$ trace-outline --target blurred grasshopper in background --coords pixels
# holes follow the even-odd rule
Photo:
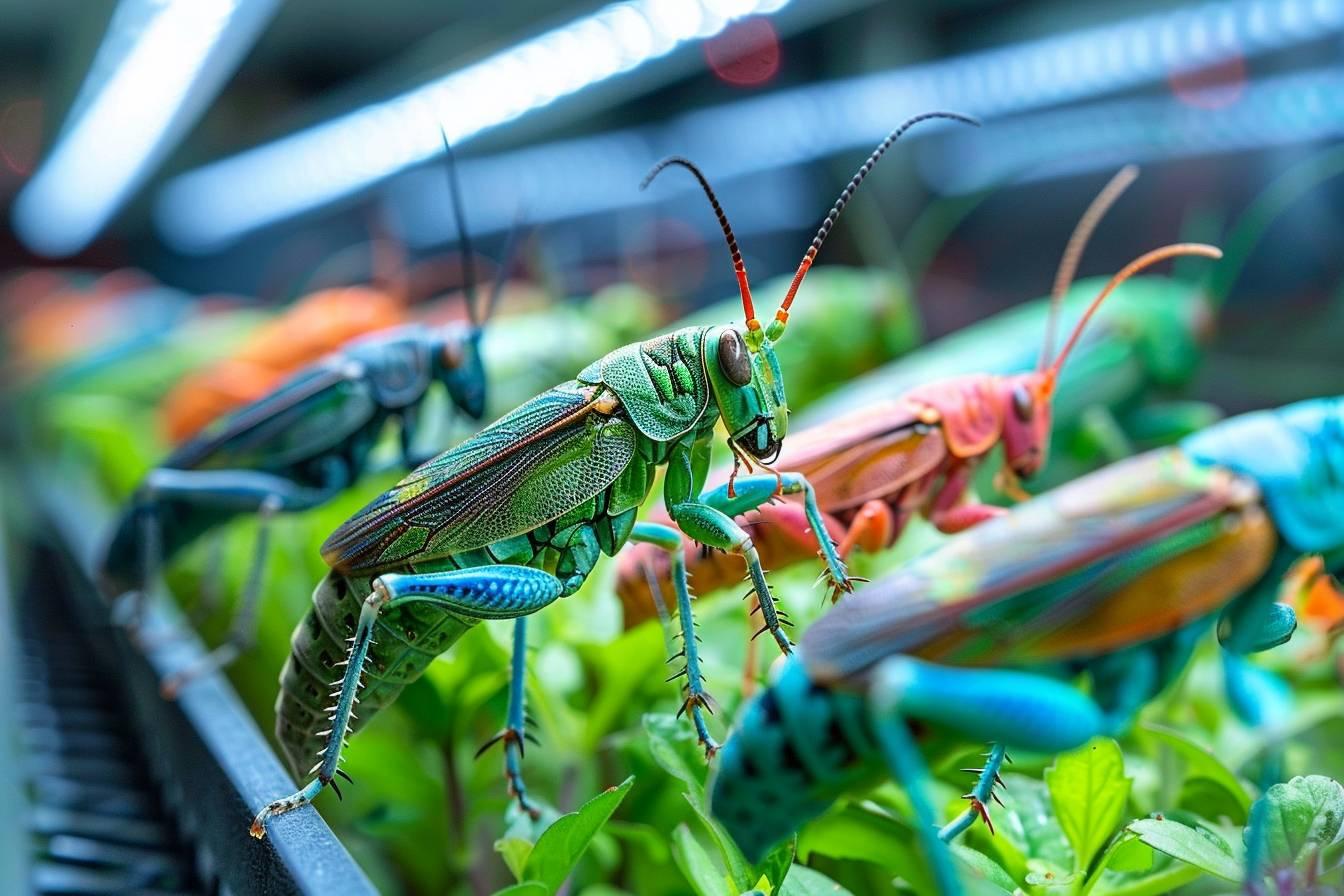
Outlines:
[[[915,829],[943,894],[961,893],[945,844],[987,813],[1006,748],[1057,753],[1126,729],[1139,709],[1182,672],[1198,640],[1214,626],[1223,646],[1228,700],[1245,723],[1273,731],[1291,715],[1291,697],[1283,683],[1243,658],[1287,641],[1297,625],[1292,607],[1276,602],[1282,580],[1299,578],[1289,569],[1306,553],[1336,572],[1344,565],[1344,399],[1332,397],[1232,418],[1165,448],[1123,461],[1049,492],[948,541],[838,605],[810,628],[774,683],[749,704],[721,753],[711,808],[750,857],[758,857],[844,793],[870,783],[885,770],[907,789],[916,813]],[[938,832],[927,792],[928,775],[912,735],[935,730],[993,744],[961,816]],[[1248,889],[1258,893],[1264,817],[1252,813],[1247,856]],[[1068,682],[1082,672],[1090,679],[1090,697]],[[1263,770],[1270,783],[1281,775],[1276,758]]]
[[[921,513],[946,534],[958,531],[1007,511],[966,500],[973,472],[992,450],[1002,445],[1004,490],[1018,496],[1017,479],[1032,477],[1046,462],[1051,432],[1053,395],[1064,363],[1098,308],[1129,276],[1154,263],[1176,255],[1218,256],[1218,250],[1197,244],[1172,246],[1152,252],[1131,263],[1100,291],[1083,314],[1063,349],[1052,359],[1056,314],[1089,236],[1109,206],[1137,175],[1130,167],[1115,176],[1082,217],[1064,253],[1053,290],[1052,309],[1034,371],[1008,376],[976,374],[929,383],[798,434],[782,454],[784,464],[807,475],[817,490],[819,506],[830,516],[828,529],[840,536],[839,551],[843,559],[856,545],[871,553],[896,542],[912,516]],[[800,537],[808,524],[791,504],[761,508],[759,530],[767,564],[774,569],[811,555]],[[623,556],[618,588],[630,621],[648,617],[653,601],[644,567],[660,559],[632,550]],[[706,592],[736,580],[739,574],[726,558],[704,555],[697,558],[694,545],[686,545],[687,565]]]
[[[694,175],[714,210],[731,254],[745,318],[745,331],[728,324],[688,328],[616,350],[422,467],[343,524],[322,547],[330,571],[313,595],[314,608],[297,628],[277,707],[277,735],[297,776],[316,751],[315,778],[296,793],[265,806],[251,825],[253,836],[263,837],[268,819],[307,804],[337,776],[345,736],[357,726],[352,710],[359,694],[365,722],[423,673],[427,665],[482,619],[515,618],[507,726],[492,740],[503,743],[508,786],[522,808],[536,816],[522,778],[526,617],[580,588],[603,553],[613,556],[628,540],[661,545],[679,560],[682,534],[743,557],[767,629],[785,653],[791,649],[751,538],[732,518],[781,494],[803,494],[833,588],[850,590],[849,577],[824,531],[812,489],[801,475],[768,471],[787,433],[788,409],[782,372],[774,348],[786,331],[792,303],[821,246],[857,186],[904,130],[930,118],[968,119],[948,113],[933,113],[909,119],[880,143],[838,198],[804,255],[772,322],[763,328],[755,312],[748,276],[732,230],[707,180],[693,164],[675,156],[655,166],[643,185],[674,164]],[[700,674],[697,642],[684,568],[674,574],[681,626],[686,711],[708,756],[718,749],[701,712],[711,704]],[[713,433],[721,418],[738,461],[768,470],[704,493]],[[635,521],[659,467],[665,467],[664,499],[671,525]]]
[[[418,410],[435,381],[442,382],[455,407],[476,420],[483,414],[487,386],[479,350],[482,328],[497,295],[500,278],[484,307],[478,307],[473,274],[468,276],[466,296],[471,324],[439,327],[407,326],[359,339],[291,378],[273,393],[223,418],[180,447],[145,477],[115,529],[102,565],[103,589],[113,596],[130,594],[131,624],[140,626],[145,596],[161,566],[203,534],[243,514],[258,514],[261,524],[251,566],[228,640],[196,665],[163,682],[166,696],[198,674],[230,663],[251,643],[256,623],[256,603],[267,553],[270,520],[276,513],[303,511],[325,503],[354,483],[369,466],[370,455],[391,418],[398,420],[403,463],[414,468],[423,458],[413,457]],[[451,194],[462,234],[462,209],[455,184]]]

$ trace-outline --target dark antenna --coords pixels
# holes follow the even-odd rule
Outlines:
[[[645,190],[658,174],[667,167],[677,165],[687,169],[697,179],[709,201],[718,220],[730,250],[742,300],[748,330],[757,330],[760,326],[756,316],[748,278],[737,242],[726,216],[714,192],[707,179],[694,163],[682,157],[674,156],[660,161],[646,176],[640,186],[640,190]]]
[[[466,225],[455,158],[446,129],[441,125],[440,129],[444,147],[448,185],[453,213],[459,237],[459,250],[463,257],[463,287],[468,317],[473,327],[480,328],[482,321],[478,304],[477,283],[477,273],[469,234]]]

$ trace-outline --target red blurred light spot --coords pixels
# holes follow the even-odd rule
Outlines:
[[[35,166],[41,146],[43,107],[42,100],[35,98],[27,98],[11,102],[0,115],[0,157],[11,171],[22,176],[30,174]]]
[[[1247,75],[1244,59],[1240,56],[1234,56],[1198,70],[1170,75],[1168,79],[1171,90],[1179,101],[1197,109],[1220,109],[1233,105],[1241,99],[1247,83]]]
[[[746,87],[763,85],[773,79],[779,71],[781,58],[780,44],[776,32],[766,18],[748,18],[733,23],[714,37],[704,42],[703,49],[708,65],[717,78],[729,84]]]

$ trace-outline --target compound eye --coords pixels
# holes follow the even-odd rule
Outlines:
[[[1031,420],[1034,414],[1034,402],[1030,392],[1023,385],[1018,385],[1013,388],[1012,398],[1014,413],[1020,421],[1027,422]]]
[[[726,378],[736,386],[747,386],[751,380],[751,366],[746,347],[741,337],[735,330],[727,329],[721,335],[718,346],[718,359],[721,370]]]

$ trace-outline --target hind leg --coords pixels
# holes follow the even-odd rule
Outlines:
[[[540,818],[540,810],[529,801],[522,773],[521,765],[525,750],[524,744],[527,739],[537,743],[526,729],[525,694],[526,659],[526,616],[514,621],[514,633],[511,658],[511,673],[508,712],[505,728],[485,743],[475,754],[478,758],[496,743],[502,743],[505,755],[505,774],[510,795],[516,798],[519,807],[534,819]]]
[[[317,777],[296,793],[266,805],[254,819],[249,832],[256,838],[264,837],[268,820],[308,804],[341,773],[339,762],[378,617],[383,611],[414,602],[428,603],[443,610],[480,619],[518,618],[542,609],[564,593],[563,584],[551,574],[524,566],[496,565],[444,572],[417,574],[385,574],[375,579],[373,592],[364,600],[334,704],[327,718],[332,727],[320,733],[327,740],[312,771]]]

